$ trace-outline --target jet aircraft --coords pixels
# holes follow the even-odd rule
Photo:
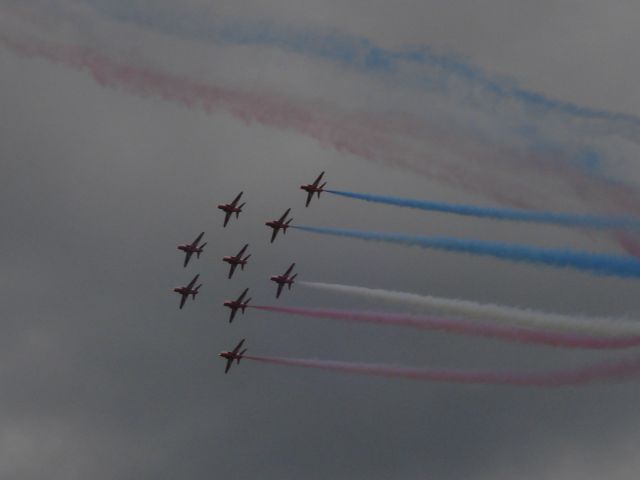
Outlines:
[[[230,315],[229,322],[230,324],[233,320],[239,308],[244,315],[244,313],[246,308],[251,300],[250,298],[243,302],[244,298],[248,292],[250,288],[246,288],[242,293],[236,300],[228,301],[224,301],[224,306],[231,309]]]
[[[247,264],[248,260],[251,256],[251,254],[247,255],[246,257],[242,258],[242,256],[250,244],[245,244],[243,248],[234,256],[227,256],[223,257],[223,261],[230,264],[230,270],[228,276],[229,279],[232,278],[234,272],[237,266],[240,265],[241,269],[244,270],[244,266]]]
[[[246,339],[242,339],[232,351],[223,351],[219,353],[219,357],[225,358],[227,363],[225,369],[225,374],[227,373],[232,365],[234,360],[239,364],[243,356],[247,349],[240,351],[240,349]]]
[[[194,286],[197,281],[199,277],[198,273],[189,283],[187,286],[177,287],[172,290],[178,293],[181,295],[181,299],[179,308],[182,309],[190,294],[194,301],[196,296],[199,292],[199,290],[203,284],[199,284],[195,289]]]
[[[316,179],[312,184],[301,185],[300,188],[307,192],[307,197],[305,206],[308,207],[312,198],[315,192],[320,199],[320,194],[323,192],[327,182],[324,182],[321,186],[319,184],[325,172],[323,171]]]
[[[285,212],[278,220],[272,220],[265,223],[268,226],[273,229],[271,240],[271,244],[274,241],[280,229],[282,229],[284,234],[289,226],[293,218],[292,218],[285,222],[286,217],[287,217],[291,210],[289,207]]]
[[[188,244],[181,244],[177,246],[177,250],[178,249],[185,252],[185,258],[183,266],[186,267],[189,262],[191,257],[195,253],[199,259],[199,257],[207,243],[206,242],[199,246],[199,243],[203,236],[205,232],[202,232],[192,243]]]
[[[275,282],[278,284],[276,298],[280,298],[279,297],[285,285],[287,285],[289,290],[294,282],[295,278],[297,277],[297,273],[291,276],[290,275],[296,263],[292,263],[291,265],[283,275],[279,275],[271,276],[270,280]]]
[[[240,192],[235,199],[231,203],[223,204],[218,205],[217,208],[223,210],[225,213],[224,227],[226,227],[231,216],[234,212],[236,214],[236,218],[239,218],[239,214],[242,210],[242,208],[245,204],[237,205],[238,202],[243,194],[243,192]]]

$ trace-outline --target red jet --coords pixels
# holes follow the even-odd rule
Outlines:
[[[191,257],[195,253],[199,259],[199,257],[207,243],[207,242],[203,243],[202,245],[198,245],[204,234],[203,231],[192,243],[188,244],[181,244],[177,246],[177,249],[184,251],[186,255],[183,266],[186,267],[189,262]]]
[[[219,353],[219,356],[225,358],[227,362],[225,370],[225,374],[227,373],[232,365],[234,360],[239,364],[243,356],[247,349],[240,351],[240,349],[246,339],[242,339],[232,351],[223,351]]]
[[[242,293],[236,300],[228,301],[224,301],[224,306],[230,308],[231,310],[229,321],[230,324],[235,316],[238,309],[240,309],[244,315],[246,308],[251,300],[250,298],[243,302],[244,297],[245,297],[249,290],[247,287]]]
[[[181,294],[181,299],[179,308],[182,309],[190,294],[195,301],[196,294],[197,295],[202,284],[200,284],[194,288],[194,286],[197,281],[199,277],[198,273],[191,281],[187,286],[177,287],[173,289],[173,291]]]
[[[276,282],[278,286],[276,298],[279,298],[284,286],[287,285],[289,290],[290,290],[295,278],[297,277],[297,273],[292,276],[289,276],[293,269],[296,263],[292,263],[285,273],[282,275],[271,276],[269,280]]]
[[[229,220],[233,213],[235,213],[237,218],[239,218],[239,214],[242,210],[242,208],[246,203],[242,203],[241,205],[237,206],[237,204],[244,192],[240,192],[234,200],[229,204],[221,204],[217,206],[217,208],[223,210],[225,213],[224,227],[226,227]]]
[[[232,278],[234,272],[237,266],[240,265],[241,269],[244,270],[244,266],[247,264],[248,260],[251,256],[250,254],[243,258],[242,257],[249,245],[245,243],[245,246],[234,256],[227,256],[223,257],[223,261],[230,264],[230,269],[228,277],[229,279]]]
[[[285,222],[285,220],[291,209],[289,207],[285,212],[278,220],[274,220],[264,223],[268,226],[274,230],[271,237],[271,244],[274,241],[280,229],[282,229],[284,234],[289,226],[293,218],[292,218]]]
[[[320,198],[320,194],[323,192],[327,182],[324,182],[321,186],[319,184],[325,172],[323,171],[316,179],[312,184],[301,185],[300,188],[307,192],[307,198],[305,206],[308,207],[312,198],[313,198],[314,193],[317,193],[317,197]]]

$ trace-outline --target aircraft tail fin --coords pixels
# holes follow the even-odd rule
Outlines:
[[[317,197],[320,198],[320,196],[323,190],[327,183],[328,182],[324,182],[319,188],[319,190],[317,192]]]
[[[245,349],[241,351],[236,357],[237,364],[239,364],[242,357],[245,353],[248,350],[246,349]]]
[[[236,216],[236,218],[239,218],[239,214],[241,210],[244,206],[247,203],[242,203],[238,208],[239,210],[235,212]]]
[[[242,312],[244,315],[245,311],[245,310],[251,300],[251,298],[250,298],[246,300],[244,304],[241,308],[242,308]]]
[[[246,263],[251,256],[251,254],[248,255],[242,259],[241,268],[243,270]]]
[[[200,250],[196,252],[197,258],[199,258],[204,248],[207,244],[209,242],[205,242],[200,247],[199,246]]]

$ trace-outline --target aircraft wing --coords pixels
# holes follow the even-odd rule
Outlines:
[[[230,368],[233,363],[233,358],[231,359],[227,359],[227,364],[225,370],[225,374],[228,373],[228,372]]]
[[[289,213],[291,209],[292,208],[288,208],[282,216],[280,217],[279,222],[283,223],[285,219]]]
[[[245,341],[245,339],[242,339],[233,350],[232,353],[234,356],[237,355],[240,350],[242,346]]]
[[[193,254],[193,252],[192,251],[188,251],[186,252],[185,253],[185,259],[183,265],[183,267],[186,267],[189,262],[191,257]]]
[[[195,284],[197,281],[199,277],[199,274],[197,274],[189,283],[187,287],[187,288],[191,289]]]
[[[188,297],[188,295],[184,294],[182,294],[179,308],[182,309]]]
[[[230,218],[231,218],[232,212],[226,212],[225,214],[225,218],[224,222],[223,227],[226,227]]]
[[[323,171],[317,178],[314,182],[313,185],[315,187],[317,187],[321,180],[325,172]]]
[[[249,245],[250,244],[245,244],[243,248],[240,250],[236,256],[236,257],[240,258],[244,253],[248,247]]]
[[[230,269],[229,273],[228,278],[231,279],[234,273],[237,266],[238,265],[234,263],[230,265]]]
[[[193,241],[191,245],[192,247],[196,247],[202,238],[205,232],[201,232],[203,233],[199,234],[197,238]]]
[[[281,295],[283,287],[284,287],[284,283],[279,283],[278,286],[276,297],[277,299]]]
[[[233,323],[232,322],[236,314],[237,310],[237,308],[232,308],[230,314],[229,323]]]
[[[242,301],[248,292],[249,290],[249,288],[246,288],[241,294],[238,298],[237,300],[238,302],[242,302]]]
[[[232,207],[235,207],[240,199],[243,193],[244,192],[240,192],[236,197],[231,204]]]
[[[274,228],[272,234],[271,238],[271,242],[272,244],[275,239],[279,230],[279,228]]]
[[[292,263],[291,265],[284,274],[284,276],[288,276],[291,272],[295,266],[295,263]]]
[[[307,193],[307,198],[305,206],[308,207],[312,198],[313,198],[313,191]]]

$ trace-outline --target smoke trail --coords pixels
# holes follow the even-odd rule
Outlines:
[[[610,201],[615,201],[614,211],[636,211],[640,201],[634,188],[581,170],[584,149],[545,143],[526,146],[496,144],[474,128],[461,130],[457,122],[443,124],[443,119],[433,122],[404,113],[387,111],[383,114],[359,113],[342,110],[335,111],[318,102],[294,103],[280,96],[259,94],[248,94],[239,90],[202,84],[181,76],[166,74],[146,68],[136,68],[153,76],[162,75],[173,83],[171,94],[149,87],[144,91],[130,85],[104,85],[141,95],[154,95],[194,108],[213,110],[210,100],[201,98],[202,91],[195,95],[193,91],[175,92],[182,85],[187,90],[194,85],[246,95],[247,103],[234,107],[242,112],[232,111],[231,106],[218,103],[215,108],[224,109],[247,123],[254,121],[263,124],[297,131],[318,140],[324,145],[371,160],[382,161],[418,172],[465,189],[483,194],[499,202],[522,208],[548,203],[549,193],[530,186],[538,180],[553,184],[552,192],[562,191],[575,193],[583,200],[607,212]],[[45,8],[52,2],[42,0],[37,2],[10,2],[15,8],[1,7],[8,18],[14,17],[41,30],[40,25],[53,22],[64,31],[73,28],[82,37],[95,23],[103,36],[108,37],[110,26],[101,22],[91,9],[78,8],[79,3],[59,0],[56,7]],[[79,69],[88,70],[96,77],[90,66],[66,63],[59,56],[64,48],[21,42],[32,51],[29,55],[36,55]],[[488,176],[488,165],[505,172],[517,165],[518,175],[510,174],[498,181],[494,172]],[[121,67],[135,67],[115,61],[88,49],[74,48],[87,56],[99,57]],[[447,161],[441,161],[434,149],[440,148],[451,153]],[[150,5],[138,17],[153,16],[154,7]],[[35,52],[37,46],[58,58]],[[116,30],[114,35],[127,36],[133,32]],[[294,114],[301,122],[291,126],[290,119]],[[125,12],[132,7],[130,2],[123,2]],[[264,118],[273,113],[284,118]],[[167,22],[173,22],[175,17],[170,15]],[[7,36],[11,28],[7,28],[3,35]],[[588,148],[590,159],[594,152]],[[167,13],[163,6],[159,13]],[[253,111],[247,111],[250,103]],[[527,169],[523,178],[523,168]]]
[[[298,230],[325,235],[355,238],[372,241],[378,241],[432,249],[467,253],[484,256],[489,256],[501,259],[587,271],[597,274],[624,277],[640,277],[640,259],[616,255],[598,254],[567,249],[547,249],[524,245],[496,243],[448,237],[432,237],[380,232],[363,231],[348,229],[327,228],[295,225],[290,227]]]
[[[356,286],[315,282],[299,281],[299,285],[327,291],[358,296],[360,297],[420,308],[437,314],[458,316],[478,320],[519,325],[526,327],[559,330],[567,330],[588,335],[613,335],[636,336],[640,335],[640,322],[628,321],[622,319],[606,317],[599,318],[591,317],[577,317],[493,304],[484,304],[472,301],[430,296]]]
[[[207,11],[188,12],[153,8],[151,2],[137,8],[129,2],[120,2],[92,0],[90,4],[103,13],[118,21],[130,23],[184,38],[225,44],[248,45],[262,45],[325,60],[366,73],[398,74],[405,63],[429,68],[418,75],[424,88],[446,91],[454,79],[465,81],[470,89],[465,95],[477,95],[472,89],[478,89],[496,99],[514,100],[538,113],[542,111],[559,113],[587,120],[604,121],[621,134],[637,138],[640,127],[640,117],[633,115],[586,107],[548,97],[541,93],[521,88],[511,80],[507,81],[495,76],[455,55],[439,54],[426,45],[392,51],[379,46],[368,39],[330,30],[316,30],[274,25],[263,22],[251,24],[228,21],[224,23],[214,21]]]
[[[466,370],[439,368],[414,368],[386,365],[342,362],[292,358],[244,355],[243,358],[259,362],[277,365],[311,368],[358,374],[446,383],[542,387],[556,387],[582,385],[599,382],[632,379],[640,375],[640,357],[632,357],[615,362],[602,363],[580,368],[559,370],[536,373],[523,373],[511,371],[479,370]]]
[[[179,76],[118,62],[90,49],[49,45],[34,41],[16,40],[2,33],[0,43],[21,55],[29,57],[39,57],[80,70],[87,70],[100,85],[142,96],[156,96],[164,100],[179,103],[191,109],[201,109],[210,114],[218,110],[226,111],[247,124],[252,122],[283,129],[290,129],[309,136],[341,152],[345,152],[372,160],[384,160],[410,168],[411,153],[390,141],[361,128],[346,115],[334,114],[315,105],[305,106],[275,95],[262,95],[224,87],[204,84]]]
[[[103,86],[142,96],[153,96],[207,112],[225,111],[248,124],[253,122],[281,129],[289,129],[308,136],[338,151],[412,170],[434,179],[485,195],[499,202],[526,208],[548,202],[548,192],[530,186],[540,179],[554,191],[572,192],[582,200],[605,210],[638,211],[640,200],[635,189],[627,185],[590,176],[566,164],[566,152],[546,149],[542,151],[494,145],[470,131],[455,133],[448,127],[423,121],[406,114],[395,113],[380,115],[334,110],[316,102],[294,102],[283,96],[247,92],[237,89],[201,83],[185,77],[116,61],[94,50],[80,47],[64,47],[9,35],[9,28],[0,35],[0,44],[23,56],[44,58],[88,73]],[[13,15],[36,26],[51,21],[47,9],[6,10],[7,18]],[[527,168],[526,182],[521,175],[507,175],[499,183],[489,165],[506,173],[515,163],[519,169]],[[433,146],[456,152],[446,162],[438,161],[439,156],[433,154]],[[631,240],[620,243],[630,252],[639,251],[638,242]],[[84,33],[89,20],[80,18]],[[471,157],[475,166],[483,164],[483,168],[473,168],[469,161]],[[407,142],[407,135],[421,140]]]
[[[517,209],[482,207],[412,199],[405,198],[327,189],[326,192],[340,196],[372,202],[437,212],[450,213],[459,215],[515,221],[544,223],[568,226],[588,227],[602,229],[640,229],[640,219],[626,216],[600,216],[553,212],[532,211]]]
[[[482,324],[466,320],[442,318],[407,314],[316,309],[292,307],[254,306],[248,308],[279,313],[317,318],[419,328],[419,329],[438,330],[453,333],[494,338],[508,341],[569,348],[602,349],[612,349],[627,348],[640,345],[640,336],[600,338],[570,334],[564,334],[487,324]]]
[[[27,40],[1,33],[0,44],[23,56],[41,58],[89,73],[102,86],[142,96],[155,96],[164,100],[181,104],[191,109],[201,109],[208,113],[225,111],[247,124],[254,122],[276,128],[293,130],[319,141],[322,145],[370,160],[383,162],[410,169],[445,182],[490,195],[496,180],[492,174],[481,177],[456,164],[434,164],[423,161],[427,155],[422,146],[404,142],[402,138],[395,138],[386,130],[387,126],[398,125],[392,116],[388,121],[383,117],[337,111],[313,102],[294,102],[282,96],[252,93],[236,89],[201,83],[185,77],[119,62],[92,49],[53,45],[31,39]],[[519,198],[526,186],[522,185],[517,194],[493,193],[494,197],[511,203],[520,202]],[[416,127],[407,125],[400,128],[410,130]]]

